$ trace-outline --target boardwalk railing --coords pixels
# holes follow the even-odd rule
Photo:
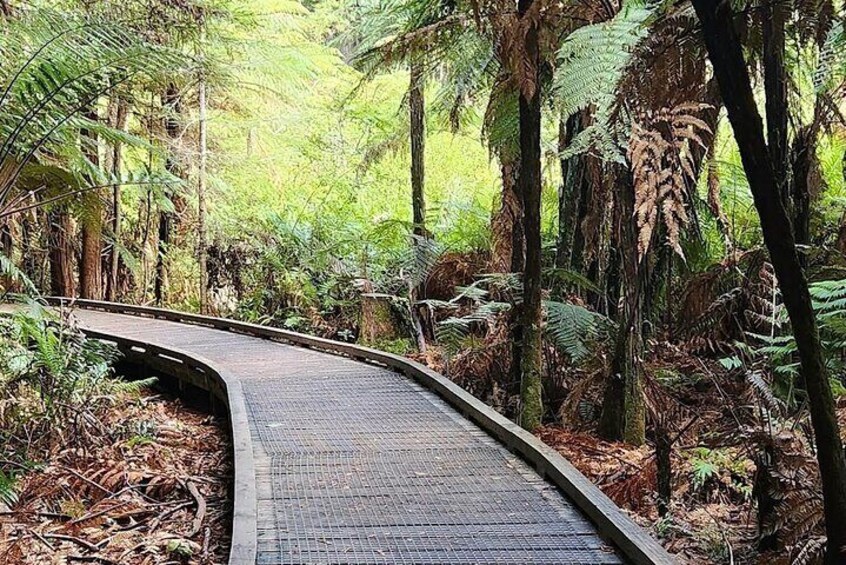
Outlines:
[[[402,373],[437,394],[453,407],[530,464],[543,476],[562,491],[589,518],[595,523],[601,535],[614,544],[630,562],[640,565],[676,563],[659,543],[621,511],[619,507],[556,451],[445,377],[418,363],[403,357],[365,347],[249,323],[155,308],[97,301],[54,298],[53,302],[112,313],[147,317],[206,327],[243,334],[344,356],[365,362],[378,364]],[[233,392],[241,390],[207,362],[197,362],[219,376],[227,391],[230,411],[234,405]],[[252,489],[253,509],[242,511],[242,515],[255,514],[255,493]],[[175,357],[198,357],[176,352]],[[154,353],[162,349],[149,346],[147,350]],[[233,432],[236,414],[232,413]],[[114,337],[102,335],[106,339],[115,341]],[[241,399],[239,410],[243,410],[243,397]],[[239,473],[236,460],[236,480]],[[248,431],[246,441],[249,446]]]
[[[165,348],[151,343],[85,328],[85,332],[89,337],[115,344],[127,362],[147,367],[176,379],[181,392],[187,386],[206,391],[209,395],[209,406],[225,406],[230,426],[234,473],[233,504],[233,518],[229,565],[242,565],[256,562],[257,520],[255,479],[252,444],[241,382],[231,374],[198,355],[173,348]]]

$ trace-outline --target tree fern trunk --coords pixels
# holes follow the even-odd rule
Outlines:
[[[514,253],[514,231],[523,232],[520,224],[522,220],[522,207],[516,186],[517,160],[501,151],[499,156],[502,186],[501,191],[500,207],[493,216],[491,223],[492,241],[491,248],[490,271],[497,273],[504,273],[513,272],[512,258]]]
[[[631,182],[631,173],[626,167],[616,167],[616,189],[613,253],[618,256],[619,276],[622,295],[622,309],[619,314],[619,325],[609,374],[606,381],[599,427],[600,434],[606,439],[613,441],[624,441],[633,445],[642,445],[645,441],[645,410],[639,362],[642,345],[642,298],[641,289],[645,274],[639,264],[636,241],[637,235],[634,217],[634,188]]]
[[[528,27],[525,37],[527,64],[531,76],[523,77],[519,102],[521,163],[519,181],[519,187],[523,204],[525,246],[526,244],[522,314],[523,345],[521,355],[521,396],[519,422],[525,429],[532,430],[541,424],[543,413],[542,390],[542,355],[541,252],[541,106],[539,78],[539,51],[537,22],[525,20],[534,0],[520,0],[518,9],[521,18]]]
[[[788,102],[787,73],[785,63],[785,23],[787,15],[787,6],[779,2],[766,2],[762,8],[763,30],[763,57],[764,85],[767,127],[767,142],[780,195],[785,208],[789,211],[792,205],[788,183],[788,148],[787,144],[788,128]]]
[[[764,237],[790,320],[799,353],[801,373],[807,392],[822,482],[827,540],[826,563],[846,562],[846,530],[843,520],[846,515],[846,461],[835,411],[834,399],[827,373],[817,325],[804,272],[801,266],[788,216],[778,190],[779,184],[775,167],[765,141],[763,124],[757,108],[741,44],[734,28],[734,15],[730,5],[711,0],[693,0],[694,7],[701,22],[707,48],[724,100],[759,216]]]

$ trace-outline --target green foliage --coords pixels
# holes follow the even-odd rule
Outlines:
[[[589,345],[600,337],[601,331],[609,326],[610,322],[607,318],[578,304],[549,301],[545,301],[544,306],[546,314],[546,333],[557,347],[566,354],[576,363],[583,361],[591,354]]]
[[[15,478],[0,471],[0,506],[4,505],[10,508],[14,506],[18,501],[17,484]]]
[[[797,380],[800,376],[797,347],[792,334],[769,335],[749,333],[751,344],[737,343],[736,347],[741,354],[720,359],[721,364],[728,369],[737,369],[748,365],[753,366],[756,360],[765,360],[773,372],[774,378],[772,385],[768,384],[759,372],[751,369],[747,372],[747,378],[768,409],[777,413],[784,407],[794,408],[801,395],[797,398]],[[846,395],[846,366],[843,355],[846,344],[846,279],[814,282],[808,286],[817,318],[824,354],[832,388],[836,396]],[[779,306],[772,321],[779,327],[785,326],[788,320],[784,306]]]
[[[6,408],[0,412],[0,440],[9,449],[14,449],[22,438],[34,438],[47,443],[65,433],[79,433],[77,427],[90,425],[89,421],[79,415],[108,400],[108,395],[132,386],[117,383],[112,377],[111,365],[118,355],[114,347],[85,337],[65,319],[59,318],[32,301],[28,308],[0,316],[0,401]]]
[[[624,124],[617,124],[614,118],[621,110],[618,105],[619,85],[630,62],[633,50],[646,35],[648,28],[647,23],[653,15],[652,9],[635,6],[629,6],[620,11],[611,21],[581,27],[566,37],[559,51],[554,86],[562,115],[569,116],[591,106],[595,107],[594,122],[576,137],[564,153],[567,158],[593,149],[610,161],[625,162],[621,149],[629,137]]]
[[[710,449],[706,447],[697,447],[688,454],[688,462],[690,466],[691,482],[693,489],[701,494],[707,494],[706,491],[711,489],[724,490],[743,499],[749,499],[752,495],[752,491],[750,470],[746,459],[738,455],[735,450],[727,449]]]
[[[0,123],[0,163],[4,164],[5,171],[0,183],[0,205],[4,202],[14,182],[28,163],[32,160],[69,150],[68,137],[82,125],[77,116],[95,105],[100,97],[122,84],[141,78],[148,80],[163,73],[177,70],[183,59],[168,48],[151,45],[116,22],[67,12],[56,12],[45,9],[25,9],[14,17],[2,19],[3,32],[0,36],[0,81],[2,85]]]

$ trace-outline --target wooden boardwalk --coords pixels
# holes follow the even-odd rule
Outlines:
[[[237,377],[242,384],[254,455],[257,508],[257,563],[442,564],[487,563],[621,563],[618,553],[602,541],[595,527],[560,490],[430,391],[397,372],[363,362],[236,333],[167,321],[96,311],[77,310],[76,316],[85,328],[199,355]]]

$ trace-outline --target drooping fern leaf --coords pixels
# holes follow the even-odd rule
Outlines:
[[[608,323],[607,318],[582,306],[572,303],[549,301],[545,301],[544,305],[546,313],[546,332],[556,346],[569,356],[576,363],[584,360],[590,353],[588,344],[599,337],[601,331]]]

